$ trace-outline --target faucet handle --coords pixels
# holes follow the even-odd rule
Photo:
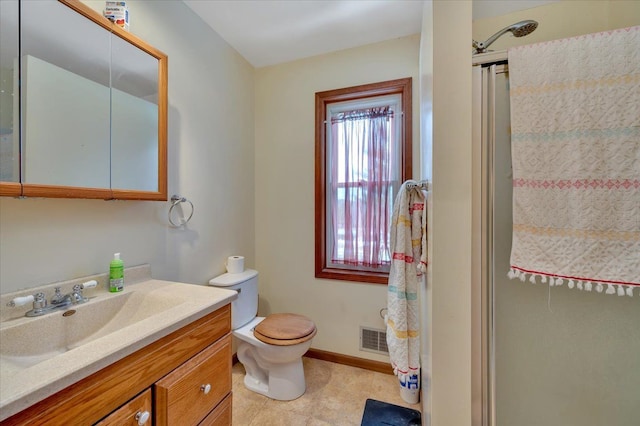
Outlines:
[[[80,288],[82,289],[93,288],[97,286],[97,281],[95,280],[92,280],[85,282],[80,285],[81,286]]]
[[[82,291],[83,289],[88,288],[97,287],[97,281],[92,280],[81,284],[77,284],[73,286],[71,297],[71,303],[75,304],[87,302],[89,299],[84,297]]]
[[[5,305],[11,307],[21,306],[34,301],[34,295],[27,295],[29,296],[17,297],[15,298],[10,301]]]
[[[47,306],[47,303],[44,292],[38,292],[37,294],[20,297],[17,297],[8,302],[7,306],[13,307],[20,306],[33,302],[33,308],[38,309],[43,308]]]

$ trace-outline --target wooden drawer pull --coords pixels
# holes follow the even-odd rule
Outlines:
[[[149,411],[147,411],[139,412],[141,411],[137,412],[135,416],[135,420],[136,420],[138,425],[141,426],[145,424],[149,420],[150,416],[150,415]]]
[[[201,385],[200,389],[204,392],[205,395],[209,393],[211,390],[211,385],[209,384],[205,384],[207,385]]]

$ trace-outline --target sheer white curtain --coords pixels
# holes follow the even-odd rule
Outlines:
[[[359,109],[334,115],[331,119],[331,139],[330,143],[331,163],[330,176],[331,204],[330,211],[332,224],[331,229],[333,243],[330,254],[331,262],[335,264],[353,265],[373,269],[388,268],[390,264],[390,238],[389,233],[395,182],[394,170],[398,170],[397,157],[393,139],[396,134],[394,113],[389,106],[374,108]]]

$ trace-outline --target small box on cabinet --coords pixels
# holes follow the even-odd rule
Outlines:
[[[107,1],[105,8],[103,12],[103,16],[122,28],[128,31],[129,29],[129,12],[124,1]]]

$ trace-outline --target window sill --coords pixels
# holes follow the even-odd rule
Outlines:
[[[338,280],[388,285],[388,272],[377,272],[361,271],[331,268],[320,268],[316,270],[315,277],[317,278]]]

